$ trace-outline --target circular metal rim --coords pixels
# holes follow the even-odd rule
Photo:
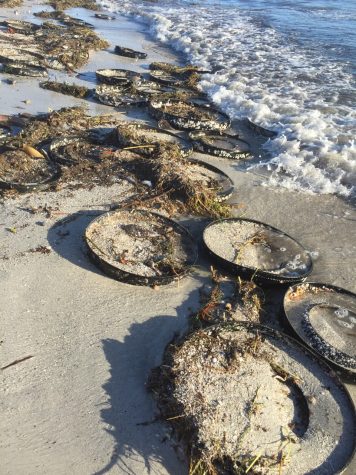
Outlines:
[[[327,288],[335,292],[351,296],[356,299],[356,294],[343,288],[329,284],[320,283],[316,282],[307,282],[303,284],[299,283],[289,287],[286,292],[283,299],[283,309],[286,321],[293,332],[303,343],[306,346],[310,349],[325,361],[326,361],[331,365],[347,375],[352,375],[355,379],[356,375],[356,369],[345,367],[334,361],[327,356],[323,354],[310,343],[309,342],[309,338],[306,337],[304,332],[301,334],[291,320],[289,308],[286,307],[290,299],[289,298],[290,293],[295,291],[300,285],[306,285],[323,289]]]
[[[178,275],[153,276],[147,277],[138,275],[131,272],[120,269],[107,262],[104,258],[100,257],[90,246],[87,239],[87,232],[90,226],[95,222],[100,220],[103,216],[120,212],[120,209],[116,209],[102,214],[89,223],[84,233],[84,241],[85,241],[89,257],[95,265],[97,265],[103,272],[116,280],[133,285],[144,285],[148,286],[159,285],[166,285],[179,280],[188,275],[191,269],[195,264],[198,258],[198,248],[194,239],[190,232],[182,225],[160,214],[142,209],[135,209],[134,213],[140,213],[147,216],[152,215],[157,216],[166,222],[172,227],[188,237],[191,242],[193,255],[190,264],[184,266],[184,271]]]
[[[224,113],[214,107],[209,107],[201,105],[197,105],[192,102],[188,101],[171,100],[165,101],[153,100],[148,102],[148,109],[152,116],[158,119],[164,119],[168,121],[172,125],[176,128],[186,130],[223,130],[229,127],[231,123],[230,119],[227,114]],[[219,127],[218,120],[212,119],[208,121],[217,123],[214,127],[204,125],[204,122],[194,119],[193,118],[194,122],[201,123],[200,127],[196,125],[192,126],[185,126],[177,125],[177,121],[182,120],[188,122],[189,120],[181,117],[172,113],[163,111],[162,107],[169,104],[183,103],[182,102],[191,106],[194,108],[200,108],[208,110],[213,112],[219,115],[223,119]],[[157,107],[154,105],[157,104]]]
[[[199,152],[204,153],[231,160],[238,159],[238,160],[250,157],[251,156],[250,149],[250,145],[246,140],[241,139],[237,136],[230,135],[223,132],[220,134],[222,138],[227,137],[236,139],[248,145],[248,151],[242,151],[236,152],[226,149],[205,143],[203,140],[199,139],[199,135],[204,136],[217,136],[218,134],[214,131],[196,131],[192,131],[188,133],[189,137],[192,142],[194,148]]]
[[[257,282],[264,284],[276,284],[287,285],[301,282],[309,276],[313,269],[313,262],[309,254],[310,266],[306,273],[299,277],[293,277],[277,276],[265,271],[262,271],[252,267],[239,265],[240,264],[233,263],[219,256],[213,252],[207,244],[205,238],[205,234],[207,229],[215,224],[227,221],[231,221],[248,222],[261,225],[287,237],[297,244],[301,249],[307,253],[307,251],[301,243],[291,236],[284,232],[268,224],[256,220],[244,218],[223,218],[225,219],[216,220],[208,224],[203,231],[203,243],[208,252],[218,264],[232,274],[243,275]]]
[[[193,164],[197,164],[224,177],[224,181],[225,185],[223,185],[223,189],[219,192],[217,192],[218,200],[220,202],[225,201],[231,197],[235,190],[234,184],[232,179],[223,171],[217,167],[201,160],[193,158],[189,158],[188,161]]]
[[[295,338],[285,333],[265,325],[241,321],[236,321],[234,322],[223,322],[206,327],[203,331],[215,331],[213,329],[226,328],[226,330],[235,331],[247,330],[257,334],[261,333],[269,337],[279,340],[287,342],[296,348],[301,352],[305,354],[319,366],[334,382],[345,395],[349,403],[350,408],[353,412],[354,426],[356,426],[356,409],[355,404],[347,387],[346,386],[328,363],[318,357],[320,356],[309,347],[299,341]],[[343,474],[353,460],[356,453],[356,439],[354,436],[353,449],[343,466],[338,472],[332,472],[336,475],[340,475]],[[192,334],[187,337],[190,338]]]

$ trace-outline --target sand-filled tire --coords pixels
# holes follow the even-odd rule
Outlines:
[[[60,174],[60,169],[54,162],[48,159],[44,154],[42,158],[33,158],[22,149],[16,149],[8,148],[0,152],[0,188],[7,189],[13,189],[21,192],[45,190],[59,178]]]
[[[169,131],[153,127],[151,127],[141,123],[135,123],[125,122],[117,126],[116,132],[118,143],[124,147],[133,148],[136,152],[146,156],[150,156],[158,150],[160,145],[173,144],[177,145],[179,148],[182,156],[187,157],[192,153],[192,148],[189,142],[177,135]]]
[[[103,20],[115,20],[115,16],[109,15],[108,14],[96,13],[94,16],[95,18]]]
[[[213,131],[193,131],[189,133],[189,138],[191,139],[194,149],[202,153],[213,155],[218,157],[237,160],[251,157],[250,151],[250,147],[248,143],[237,136],[234,136],[222,133],[217,133]]]
[[[269,225],[251,219],[229,218],[216,221],[208,225],[205,229],[203,235],[204,244],[210,255],[217,265],[232,274],[239,275],[263,284],[292,284],[302,281],[311,273],[313,265],[309,254],[300,243],[285,233]]]
[[[305,347],[283,334],[262,326],[237,322],[210,326],[206,329],[196,331],[185,338],[174,342],[166,348],[162,365],[152,371],[147,387],[153,391],[163,419],[172,424],[178,441],[183,441],[193,469],[198,463],[202,473],[215,473],[219,475],[243,473],[266,474],[277,472],[290,475],[311,474],[341,474],[351,461],[355,448],[355,409],[349,394],[332,371]]]
[[[43,78],[48,77],[48,73],[47,69],[41,66],[33,66],[27,65],[23,63],[7,63],[3,65],[2,72],[13,75],[29,77],[39,77]]]
[[[95,88],[94,97],[97,100],[102,104],[114,107],[133,106],[143,106],[148,102],[149,98],[143,94],[138,92],[131,92],[130,90],[126,90],[120,87],[103,84]]]
[[[185,228],[177,223],[161,215],[143,210],[118,210],[101,215],[90,223],[84,234],[90,259],[107,274],[113,278],[126,283],[136,285],[159,285],[168,284],[187,275],[197,259],[197,248],[193,238]]]
[[[143,52],[136,51],[130,48],[115,46],[114,52],[118,55],[131,58],[138,59],[145,59],[147,56],[147,54]]]
[[[76,165],[81,162],[86,161],[91,161],[95,163],[98,163],[104,160],[108,157],[112,157],[120,154],[121,148],[116,147],[99,143],[90,137],[82,135],[74,135],[70,136],[57,138],[52,140],[49,146],[49,153],[53,161],[68,166]]]
[[[110,85],[123,86],[130,86],[133,82],[141,79],[141,74],[130,70],[120,69],[98,69],[96,73],[97,80],[101,83]]]
[[[163,101],[155,100],[149,102],[149,111],[152,116],[158,120],[165,119],[174,127],[178,129],[189,130],[222,130],[227,129],[230,125],[230,120],[227,115],[213,107],[205,105],[197,105],[191,102],[186,102],[174,100]]]
[[[356,377],[356,295],[342,288],[326,284],[308,282],[303,284],[299,284],[289,288],[284,297],[284,311],[289,326],[296,335],[308,346],[346,376],[350,376],[354,381]]]
[[[277,136],[277,132],[267,129],[261,126],[256,124],[248,119],[245,119],[245,121],[248,127],[256,133],[264,137],[269,138],[274,138]]]
[[[162,85],[169,86],[180,87],[184,87],[185,85],[185,79],[183,78],[178,77],[175,75],[165,71],[159,70],[152,70],[149,75],[150,79]]]
[[[186,170],[186,171],[191,174],[191,180],[199,182],[201,187],[202,183],[205,189],[211,188],[216,191],[216,199],[219,203],[225,201],[231,197],[234,191],[234,185],[232,179],[227,174],[217,167],[203,161],[191,158],[188,159],[189,165]],[[194,179],[194,169],[196,169],[196,176]]]

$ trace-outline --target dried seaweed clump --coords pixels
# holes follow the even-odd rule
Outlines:
[[[21,6],[23,2],[23,0],[0,0],[0,7],[4,7],[9,8]]]
[[[97,50],[106,48],[108,44],[105,40],[101,39],[93,30],[86,25],[70,22],[64,26],[56,25],[47,21],[40,26],[33,23],[20,21],[4,22],[15,32],[5,31],[1,34],[1,45],[3,45],[2,56],[7,57],[6,61],[19,61],[37,66],[41,66],[56,69],[65,69],[72,70],[85,64],[87,62],[90,50]],[[22,35],[26,35],[25,39]]]
[[[153,70],[160,70],[176,75],[185,75],[190,74],[195,72],[199,72],[200,69],[196,66],[193,65],[179,66],[173,64],[162,62],[154,62],[150,64],[150,69]]]
[[[101,125],[111,124],[115,123],[115,117],[109,115],[93,116],[88,115],[84,108],[78,107],[72,108],[65,108],[46,114],[31,117],[25,120],[24,126],[19,134],[6,140],[6,144],[17,147],[21,147],[25,144],[36,147],[39,143],[59,136],[80,133],[90,128],[97,127]]]
[[[99,6],[97,4],[95,0],[48,0],[48,2],[55,10],[59,10],[62,11],[66,9],[79,7],[88,9],[93,10],[99,10]]]
[[[195,180],[189,175],[190,163],[182,155],[180,148],[177,144],[161,143],[158,148],[157,152],[151,157],[141,157],[138,163],[130,164],[134,173],[137,175],[140,180],[148,180],[152,182],[155,193],[159,194],[165,198],[162,207],[175,205],[181,211],[190,212],[197,215],[215,217],[228,217],[231,213],[231,209],[229,205],[219,202],[218,194],[219,190],[206,187]]]
[[[90,50],[99,50],[108,47],[108,42],[102,39],[90,28],[79,26],[62,27],[52,28],[44,27],[37,31],[35,35],[36,42],[38,43],[44,53],[56,58],[61,63],[69,70],[82,66],[87,62]]]
[[[87,98],[92,94],[92,90],[83,86],[80,86],[73,84],[62,83],[53,81],[47,81],[39,84],[41,88],[68,95],[80,98]]]
[[[204,286],[201,290],[201,306],[199,310],[190,317],[192,328],[204,328],[214,324],[228,322],[245,321],[253,323],[260,323],[260,319],[264,300],[264,295],[262,289],[253,282],[240,279],[239,277],[237,282],[227,277],[220,273],[212,267],[211,270],[211,283],[208,287]]]

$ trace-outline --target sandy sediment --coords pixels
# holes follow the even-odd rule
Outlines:
[[[164,348],[176,332],[185,331],[188,313],[199,306],[199,287],[208,281],[208,263],[202,260],[192,276],[158,290],[122,284],[105,276],[88,260],[82,238],[86,226],[96,216],[127,197],[133,190],[128,182],[120,182],[109,187],[24,194],[0,204],[0,298],[1,320],[0,339],[1,367],[27,355],[33,357],[1,371],[0,473],[9,475],[134,473],[177,474],[188,473],[184,459],[164,424],[154,422],[157,409],[144,385],[151,368],[160,364]],[[231,202],[236,203],[236,215],[263,221],[282,230],[295,238],[314,254],[314,270],[309,280],[334,284],[355,292],[356,246],[354,242],[356,213],[352,205],[334,196],[316,196],[264,187],[264,177],[247,171],[248,162],[237,162],[196,154],[199,158],[219,167],[233,179],[236,190]],[[58,71],[50,71],[50,79],[94,87],[96,68],[125,68],[145,72],[151,61],[178,61],[171,52],[150,40],[141,25],[119,17],[112,22],[94,18],[94,13],[79,9],[71,13],[93,24],[100,35],[111,44],[108,50],[90,54],[89,62],[81,68],[79,77]],[[3,81],[9,77],[0,73],[1,114],[36,113],[84,103],[92,114],[113,113],[113,108],[38,88],[39,79],[17,78],[12,86]],[[1,9],[0,17],[40,21],[32,16],[34,12],[43,10],[43,6],[26,0],[16,17],[13,9]],[[135,61],[112,54],[116,44],[148,53],[148,59]],[[253,154],[260,155],[261,140],[238,123],[242,137],[251,142]],[[142,119],[154,125],[153,121],[144,112],[133,109],[126,114],[129,119]],[[197,224],[186,219],[194,234]],[[116,113],[121,120],[124,114]]]

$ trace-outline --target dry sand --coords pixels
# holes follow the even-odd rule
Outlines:
[[[155,290],[122,284],[105,276],[90,263],[84,252],[82,237],[86,224],[100,211],[104,211],[130,191],[126,185],[117,184],[109,188],[98,187],[92,190],[26,195],[6,202],[0,209],[0,306],[1,312],[0,349],[1,367],[28,355],[34,357],[1,372],[0,473],[12,475],[72,474],[79,475],[113,473],[124,474],[187,474],[182,455],[169,437],[166,426],[159,423],[139,425],[154,419],[157,407],[144,387],[150,368],[160,364],[163,350],[175,333],[184,330],[189,310],[198,306],[199,287],[208,280],[207,265],[179,283]],[[200,158],[219,166],[233,178],[237,189],[233,201],[239,204],[236,214],[264,221],[285,231],[309,249],[318,253],[310,280],[322,281],[344,287],[355,292],[356,245],[354,241],[356,216],[355,207],[334,196],[313,196],[263,187],[264,177],[245,171],[245,164],[201,155]],[[136,62],[114,55],[109,51],[92,54],[90,61],[82,70],[85,74],[80,80],[73,77],[68,81],[92,87],[95,68],[125,67],[139,71],[153,61],[175,59],[171,53],[148,39],[141,26],[121,17],[112,23],[95,19],[88,12],[80,11],[82,17],[93,23],[109,42],[148,52],[147,60]],[[36,113],[87,102],[39,88],[35,79],[19,78],[14,86],[0,83],[1,114],[24,112]],[[39,11],[43,7],[26,0],[22,13],[25,19],[32,19],[28,11]],[[112,108],[88,102],[92,113],[112,112]],[[128,113],[129,118],[141,117],[143,113],[133,110]],[[1,9],[0,15],[14,18],[13,12]],[[63,80],[63,73],[51,73],[51,79]],[[42,210],[32,214],[27,209],[41,206]]]

